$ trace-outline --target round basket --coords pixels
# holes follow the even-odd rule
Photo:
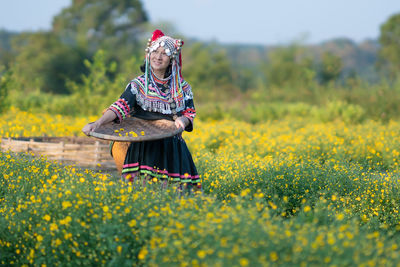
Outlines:
[[[181,128],[177,128],[174,122],[165,119],[159,120],[145,120],[134,117],[128,117],[120,123],[111,122],[100,126],[100,127],[90,133],[89,135],[99,139],[116,141],[129,142],[134,142],[147,141],[161,139],[173,136],[182,132],[184,130]]]

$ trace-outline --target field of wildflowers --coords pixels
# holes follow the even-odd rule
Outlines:
[[[78,169],[74,166],[65,166],[26,154],[0,153],[0,265],[36,265],[41,266],[74,265],[217,266],[350,266],[393,266],[400,262],[400,214],[399,139],[400,122],[394,121],[384,123],[368,121],[353,125],[338,121],[324,123],[312,122],[303,117],[253,124],[231,120],[196,122],[194,132],[184,134],[202,178],[204,194],[180,197],[172,185],[162,191],[156,183],[139,188],[120,182],[118,178],[109,174]],[[95,118],[68,118],[44,114],[34,115],[14,109],[0,118],[0,136],[78,136],[83,124]]]

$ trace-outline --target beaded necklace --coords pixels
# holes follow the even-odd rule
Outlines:
[[[146,80],[145,75],[143,75],[131,80],[138,86],[134,86],[134,93],[137,94],[137,100],[140,105],[144,110],[160,112],[164,114],[170,114],[174,115],[178,112],[183,110],[185,106],[184,101],[184,96],[178,98],[176,102],[176,98],[174,98],[173,89],[175,87],[169,87],[164,93],[161,89],[161,87],[168,86],[168,84],[172,79],[168,81],[157,81],[157,77],[151,77],[154,75],[149,75],[148,83],[148,90],[146,94]],[[190,86],[184,81],[181,86],[187,90],[186,97],[192,97]]]
[[[156,91],[159,95],[163,97],[167,97],[167,96],[170,91],[171,75],[170,75],[167,77],[162,79],[157,76],[152,70],[151,73],[150,78],[152,82],[152,84],[156,90]],[[161,84],[166,90],[164,91],[160,88],[159,88],[158,84]]]

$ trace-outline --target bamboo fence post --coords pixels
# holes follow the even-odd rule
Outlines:
[[[96,141],[95,144],[95,163],[96,169],[99,163],[100,154],[99,156],[100,150],[99,145],[99,141]]]
[[[29,141],[29,143],[27,143],[26,149],[26,153],[29,153],[30,150],[33,150],[31,149],[33,146],[33,141],[32,137]]]
[[[59,161],[60,159],[60,162],[64,161],[64,157],[65,145],[64,141],[62,141],[60,142],[61,148],[61,155]]]

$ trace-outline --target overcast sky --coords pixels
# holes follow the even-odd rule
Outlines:
[[[288,43],[297,40],[302,40],[308,43],[317,43],[334,38],[346,37],[358,42],[368,39],[378,38],[380,25],[386,21],[393,14],[400,13],[400,0],[278,0],[180,0],[142,0],[151,22],[157,23],[163,21],[170,21],[179,32],[188,37],[194,37],[201,40],[214,40],[224,43],[247,43],[268,45]],[[72,2],[71,0],[0,0],[0,28],[14,31],[50,29],[52,17],[58,13]]]

